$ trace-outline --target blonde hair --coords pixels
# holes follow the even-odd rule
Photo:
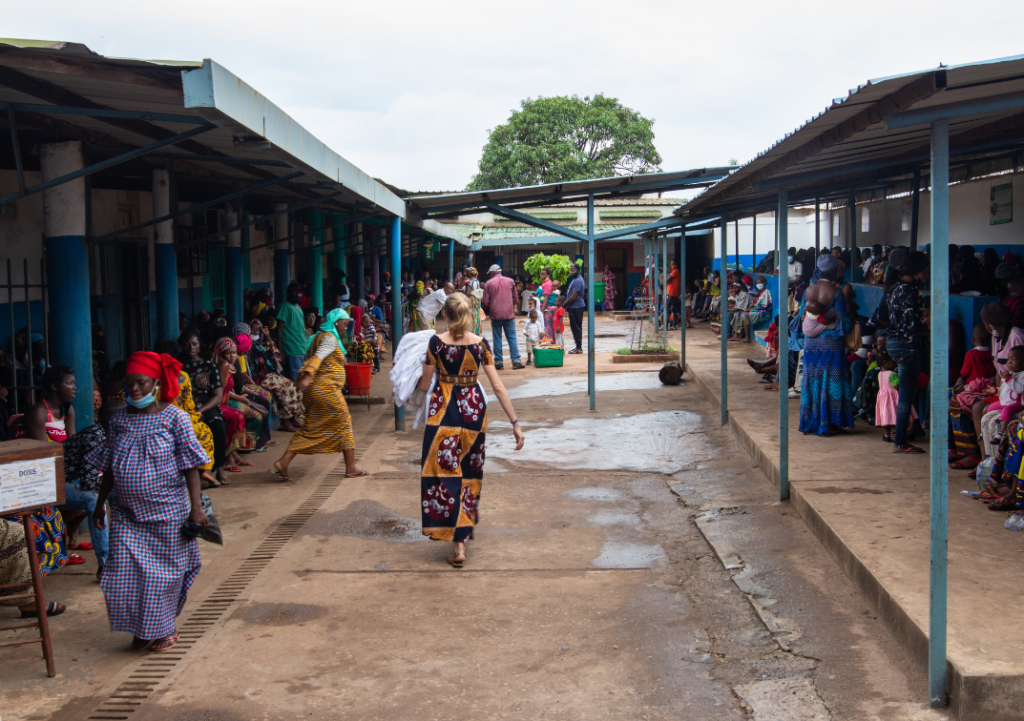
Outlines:
[[[444,314],[448,322],[448,329],[454,339],[458,340],[468,333],[472,326],[473,307],[468,297],[459,291],[448,295],[443,308]]]

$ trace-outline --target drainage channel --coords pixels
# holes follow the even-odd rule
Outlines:
[[[217,622],[221,620],[257,576],[333,494],[345,478],[345,467],[343,459],[335,469],[328,473],[313,493],[292,513],[283,519],[248,557],[240,564],[235,572],[218,586],[189,616],[178,628],[179,641],[171,651],[148,654],[139,660],[127,677],[86,719],[109,721],[127,721],[156,690],[162,684],[170,681],[188,658],[188,653]],[[367,438],[371,445],[378,438],[382,418],[373,427]],[[362,458],[361,448],[356,448],[356,456]]]

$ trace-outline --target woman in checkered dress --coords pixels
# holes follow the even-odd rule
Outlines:
[[[454,568],[461,568],[466,561],[465,542],[472,538],[477,521],[485,455],[484,447],[487,421],[486,395],[478,380],[481,369],[486,373],[495,394],[512,423],[517,451],[523,447],[524,438],[507,393],[496,371],[491,351],[485,340],[469,331],[473,324],[475,308],[469,298],[461,293],[452,293],[445,302],[443,311],[448,324],[448,331],[430,339],[418,389],[429,393],[426,425],[422,449],[421,496],[423,533],[433,539],[453,542],[455,554],[446,559]]]
[[[178,376],[182,365],[170,356],[140,351],[129,358],[125,390],[129,406],[112,416],[106,441],[87,455],[88,464],[105,472],[94,516],[97,527],[105,526],[105,504],[109,497],[111,504],[110,554],[100,584],[106,600],[112,631],[134,633],[133,649],[142,649],[152,641],[154,651],[167,651],[177,643],[175,619],[182,609],[201,564],[197,540],[185,540],[180,529],[187,519],[205,526],[207,519],[200,502],[200,468],[210,461],[196,437],[188,414],[171,403],[179,395]]]

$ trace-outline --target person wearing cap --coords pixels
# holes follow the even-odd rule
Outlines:
[[[838,434],[842,429],[854,427],[851,381],[851,374],[846,361],[845,335],[852,329],[853,322],[848,313],[845,297],[836,281],[841,268],[839,258],[832,254],[819,256],[815,276],[817,280],[805,291],[799,310],[804,338],[804,371],[802,383],[799,430],[803,433],[827,436]],[[791,368],[796,366],[791,355]]]
[[[490,277],[484,286],[481,306],[491,321],[492,331],[492,349],[496,370],[503,370],[502,335],[503,330],[508,341],[509,350],[514,370],[526,367],[521,363],[516,336],[515,309],[518,299],[513,278],[503,277],[501,267],[494,263],[488,270]]]
[[[111,503],[110,550],[101,581],[113,632],[133,633],[132,649],[140,650],[153,642],[152,651],[168,651],[178,640],[175,624],[201,566],[197,539],[185,539],[180,530],[187,519],[204,526],[208,522],[200,498],[200,468],[210,460],[195,436],[188,414],[171,403],[179,394],[178,376],[182,364],[170,356],[141,350],[129,357],[124,387],[128,407],[113,414],[105,441],[85,456],[88,464],[104,473],[94,513],[94,523],[100,528],[106,527],[106,501]]]
[[[296,387],[302,393],[305,410],[305,423],[293,436],[286,452],[273,466],[275,475],[285,481],[289,481],[288,468],[295,455],[343,453],[347,477],[365,476],[370,474],[356,466],[354,452],[355,447],[351,417],[342,392],[346,382],[345,349],[342,339],[352,318],[343,309],[334,309],[329,312],[315,335],[310,338],[306,359],[299,371]]]

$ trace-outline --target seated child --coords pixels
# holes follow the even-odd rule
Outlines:
[[[534,348],[540,345],[542,338],[545,337],[540,325],[538,310],[532,309],[529,314],[529,319],[525,322],[524,330],[526,349],[526,364],[530,365]]]
[[[992,443],[997,444],[1001,440],[1008,424],[1017,412],[1024,410],[1024,405],[1020,402],[1024,394],[1024,346],[1016,346],[1010,350],[1007,360],[1006,368],[1000,375],[1002,382],[999,389],[999,400],[988,406],[988,412],[1000,410],[1000,433],[993,438]]]
[[[980,324],[973,328],[972,342],[974,347],[966,353],[960,376],[954,384],[953,392],[962,409],[971,412],[975,404],[995,394],[992,380],[996,374],[991,352],[990,337],[984,325]]]

